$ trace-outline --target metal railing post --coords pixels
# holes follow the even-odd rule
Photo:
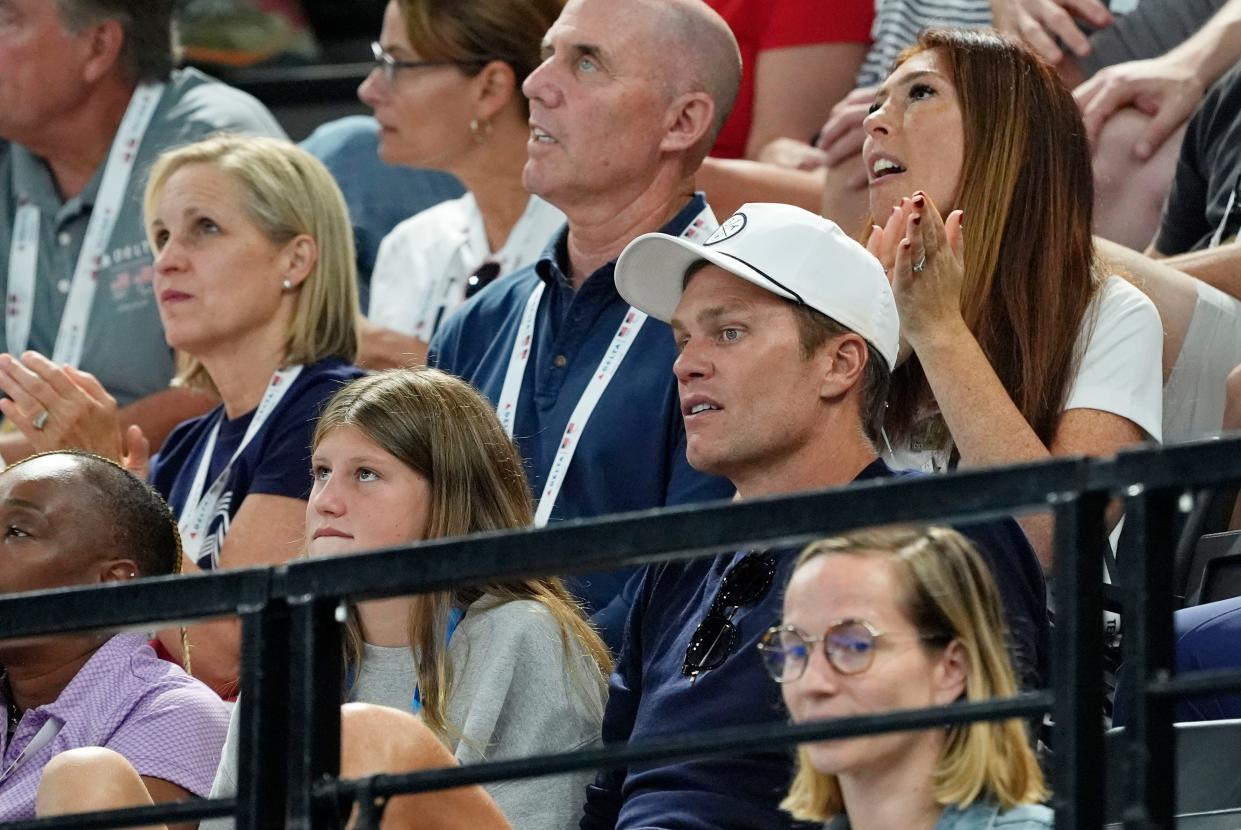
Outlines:
[[[330,597],[307,595],[290,599],[291,635],[288,645],[290,658],[289,707],[288,827],[297,830],[320,830],[337,827],[339,815],[335,805],[314,797],[314,784],[322,779],[339,775],[340,747],[340,710],[343,672],[341,626],[336,617],[337,599]]]
[[[236,830],[276,830],[284,827],[288,773],[288,758],[282,748],[288,745],[288,707],[284,696],[289,686],[289,616],[287,603],[281,598],[273,598],[259,607],[242,611],[242,648],[240,717]]]
[[[1134,717],[1125,730],[1125,798],[1124,827],[1128,830],[1149,830],[1171,827],[1175,809],[1175,746],[1173,724],[1174,699],[1148,693],[1148,684],[1170,678],[1173,667],[1173,555],[1176,545],[1176,512],[1181,490],[1145,490],[1135,485],[1126,501],[1126,523],[1134,522],[1125,561],[1118,563],[1124,592],[1123,641],[1126,671],[1133,671]]]
[[[1104,748],[1102,721],[1104,694],[1102,679],[1102,544],[1106,544],[1104,528],[1105,493],[1064,494],[1054,501],[1054,588],[1056,615],[1053,670],[1054,702],[1054,750],[1053,803],[1057,830],[1098,830],[1104,823]]]

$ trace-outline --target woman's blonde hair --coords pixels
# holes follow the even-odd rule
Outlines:
[[[488,402],[468,383],[432,368],[390,370],[360,378],[343,387],[328,403],[318,423],[313,440],[314,448],[337,427],[350,426],[430,482],[426,540],[487,531],[529,527],[533,515],[532,500],[517,448],[503,430]],[[457,728],[446,721],[448,693],[452,685],[452,668],[447,659],[446,645],[451,611],[464,609],[486,594],[502,600],[533,600],[545,606],[559,625],[566,652],[575,644],[592,657],[595,669],[586,682],[604,684],[612,664],[608,650],[558,577],[546,577],[417,595],[411,606],[409,640],[415,659],[422,720],[443,738]],[[356,615],[351,614],[346,633],[346,660],[355,678],[361,663],[362,641]]]
[[[232,176],[245,190],[247,213],[261,231],[274,245],[284,245],[302,233],[314,238],[318,248],[317,258],[304,282],[296,288],[295,311],[286,340],[285,365],[314,363],[332,356],[352,363],[358,350],[357,320],[359,312],[356,266],[352,229],[345,201],[333,177],[320,161],[290,142],[258,136],[220,135],[166,152],[153,165],[145,191],[144,209],[149,231],[156,205],[170,177],[183,167],[196,164],[212,165]],[[182,354],[174,384],[214,391],[214,384],[197,358]]]
[[[921,634],[943,643],[945,634],[961,645],[969,659],[964,698],[971,702],[1016,695],[1018,688],[1006,646],[998,592],[985,563],[967,539],[953,529],[884,528],[859,531],[813,543],[801,553],[795,569],[825,555],[851,555],[890,562],[901,594],[899,601],[905,614]],[[1002,809],[1046,800],[1047,792],[1041,771],[1030,746],[1024,722],[1016,719],[999,722],[977,722],[948,727],[943,753],[932,775],[933,795],[940,804],[965,807],[982,797],[998,802]],[[805,747],[798,748],[797,772],[782,807],[800,820],[824,821],[846,810],[837,777],[814,770]],[[943,646],[923,646],[942,651]]]

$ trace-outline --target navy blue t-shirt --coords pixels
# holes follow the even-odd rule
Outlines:
[[[516,409],[514,435],[525,462],[533,493],[540,494],[570,416],[630,307],[615,290],[613,261],[598,269],[575,292],[567,275],[567,230],[561,233],[533,266],[492,283],[446,320],[431,343],[428,364],[467,379],[497,404],[525,305],[540,280],[546,287],[538,309],[534,341]],[[731,497],[735,489],[726,480],[697,472],[686,461],[684,428],[672,366],[677,354],[670,326],[652,318],[646,321],[586,425],[551,516],[552,522]],[[615,651],[622,635],[625,610],[621,605],[597,614],[615,600],[633,568],[569,579],[569,586],[593,615],[610,647]],[[690,226],[706,204],[699,193],[661,231],[676,236]]]
[[[720,667],[701,673],[693,684],[681,671],[687,646],[714,599],[725,576],[745,552],[649,566],[641,574],[618,663],[613,674],[603,724],[604,742],[625,742],[675,733],[788,721],[780,691],[765,670],[756,646],[763,633],[781,619],[783,594],[799,550],[780,550],[772,586],[760,601],[738,609],[731,619],[738,632],[735,647]],[[602,772],[589,788],[582,830],[658,828],[665,830],[705,830],[719,828],[779,828],[799,826],[777,806],[788,790],[793,770],[792,753],[784,748],[728,756],[673,762]],[[995,577],[1025,687],[1045,685],[1050,644],[1044,580],[1036,556],[1016,522],[1010,519],[956,528],[976,544]],[[894,475],[881,460],[874,461],[857,476],[858,480]]]
[[[277,495],[306,500],[314,483],[310,467],[310,446],[317,420],[325,404],[343,385],[363,374],[359,369],[334,357],[305,367],[265,423],[232,466],[218,509],[208,527],[208,537],[201,548],[198,564],[204,571],[217,567],[219,551],[231,521],[245,498],[252,493]],[[209,489],[241,442],[253,416],[253,411],[231,420],[225,419],[222,404],[203,416],[178,424],[152,462],[151,482],[180,518],[213,425],[221,424],[203,491]]]

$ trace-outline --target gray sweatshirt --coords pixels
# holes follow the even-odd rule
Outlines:
[[[571,639],[567,655],[558,624],[544,605],[532,600],[504,602],[486,595],[468,607],[449,644],[448,653],[454,676],[446,717],[454,730],[448,746],[460,764],[524,757],[544,753],[568,751],[598,744],[607,688],[590,655]],[[485,786],[516,830],[573,830],[581,816],[585,786],[594,779],[594,771],[502,782]],[[415,683],[410,650],[368,646],[353,694],[354,700],[408,709]],[[235,708],[211,797],[235,796],[239,721]],[[203,821],[202,830],[232,830],[232,820]]]

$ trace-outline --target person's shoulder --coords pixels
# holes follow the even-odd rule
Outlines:
[[[995,830],[1037,830],[1054,827],[1054,813],[1047,805],[1037,804],[1022,804],[998,813],[991,827]]]
[[[1135,314],[1145,316],[1152,316],[1158,320],[1158,312],[1154,303],[1144,292],[1120,275],[1110,275],[1103,280],[1097,291],[1097,300],[1100,318],[1111,315],[1120,316]]]
[[[436,234],[440,232],[463,227],[471,210],[475,210],[473,197],[468,193],[460,197],[442,202],[420,211],[398,223],[383,240],[384,245],[399,243],[404,246],[424,247],[435,244],[438,240]]]
[[[126,637],[124,645],[131,650],[126,663],[126,673],[135,681],[137,688],[132,700],[135,706],[186,707],[204,714],[221,718],[226,723],[229,716],[228,708],[214,691],[190,675],[179,665],[159,657],[143,637],[132,635],[120,635]]]
[[[301,412],[305,407],[320,408],[342,387],[365,374],[363,370],[354,365],[336,357],[331,357],[306,366],[295,380],[286,406],[282,407],[286,412]]]
[[[269,110],[252,95],[206,75],[193,68],[175,70],[169,80],[166,94],[170,99],[164,118],[185,141],[205,137],[212,132],[227,131],[283,138],[288,138]]]
[[[544,603],[531,599],[501,600],[489,594],[471,604],[458,629],[472,638],[483,636],[494,642],[498,639],[512,642],[539,641],[548,633],[554,633],[559,637],[559,624],[550,610]]]

